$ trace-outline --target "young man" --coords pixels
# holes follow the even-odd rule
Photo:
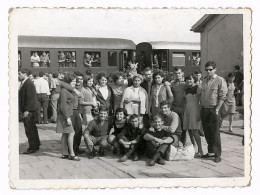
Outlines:
[[[106,107],[102,106],[101,106],[99,110],[99,114],[98,118],[90,122],[90,123],[84,132],[84,139],[87,146],[90,151],[89,159],[90,157],[90,159],[94,158],[95,154],[95,151],[94,146],[98,145],[99,146],[100,146],[99,150],[99,154],[100,156],[104,156],[104,149],[108,147],[109,145],[107,141],[108,135],[111,128],[112,127],[111,124],[108,119],[108,110]]]
[[[35,123],[35,112],[37,111],[38,105],[35,86],[34,85],[32,81],[28,78],[28,74],[29,70],[25,69],[21,69],[19,73],[19,81],[21,81],[21,83],[19,93],[19,109],[22,113],[23,121],[26,135],[28,139],[29,147],[26,152],[22,153],[24,154],[28,154],[35,153],[38,149],[39,151],[40,142],[37,127]]]
[[[173,94],[174,100],[172,104],[172,110],[178,114],[180,118],[180,119],[181,129],[183,124],[184,105],[184,95],[186,83],[183,80],[183,72],[181,68],[179,67],[175,67],[174,70],[175,79],[171,82],[171,89]],[[185,146],[186,142],[186,131],[182,131],[181,140],[181,141]]]
[[[201,86],[202,82],[202,74],[200,70],[196,71],[194,73],[197,77],[196,85],[197,84],[199,86]]]
[[[45,73],[42,71],[40,71],[39,74],[39,78],[35,80],[34,79],[34,84],[36,89],[38,104],[38,122],[39,124],[42,123],[41,112],[41,108],[43,108],[43,114],[44,124],[48,124],[49,123],[47,119],[48,119],[48,115],[47,111],[48,107],[49,99],[50,92],[49,85],[48,81],[45,78]]]
[[[139,128],[139,124],[140,124],[138,115],[135,114],[131,115],[129,120],[130,122],[131,123],[119,133],[117,137],[119,145],[124,148],[125,154],[120,160],[121,162],[125,162],[130,156],[132,154],[134,154],[134,159],[132,160],[136,161],[139,160],[139,155],[137,150],[138,146],[139,143],[144,130]]]
[[[202,109],[201,112],[201,119],[204,131],[205,136],[208,146],[208,153],[201,158],[215,158],[215,162],[220,162],[221,160],[220,155],[221,157],[221,144],[219,128],[220,122],[220,118],[219,111],[226,97],[227,91],[227,85],[224,79],[216,74],[216,63],[212,61],[208,61],[205,65],[205,69],[207,76],[203,81],[202,85],[201,100]]]
[[[162,157],[164,157],[167,150],[170,145],[174,140],[175,139],[171,136],[173,135],[171,132],[164,130],[163,125],[163,117],[159,115],[155,115],[153,118],[153,127],[154,131],[147,131],[149,132],[145,133],[144,138],[147,142],[146,144],[147,155],[152,159],[149,163],[150,166],[154,166],[156,162],[159,164],[164,165],[166,164]]]

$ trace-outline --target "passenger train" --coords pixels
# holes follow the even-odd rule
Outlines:
[[[65,37],[43,36],[18,36],[18,66],[32,70],[32,72],[37,72],[41,71],[48,72],[63,71],[74,72],[75,70],[85,72],[88,68],[94,73],[101,71],[105,71],[109,73],[117,71],[124,71],[127,67],[129,61],[138,62],[138,72],[141,72],[145,67],[149,66],[154,68],[156,66],[165,71],[172,71],[175,67],[180,66],[187,73],[200,69],[200,44],[198,43],[157,42],[143,42],[136,45],[132,40],[113,38],[98,38],[76,37]]]

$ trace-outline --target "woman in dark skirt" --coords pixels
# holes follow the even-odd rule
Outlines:
[[[67,158],[71,160],[74,160],[79,161],[80,159],[76,156],[75,155],[73,148],[73,141],[75,132],[72,125],[71,117],[73,114],[73,105],[75,100],[73,94],[70,93],[67,89],[63,88],[62,88],[60,92],[60,97],[58,101],[57,121],[56,132],[58,133],[62,133],[61,141],[62,149],[62,156],[61,158],[65,159]],[[63,81],[69,84],[73,87],[75,87],[76,83],[76,76],[72,74],[66,74]]]

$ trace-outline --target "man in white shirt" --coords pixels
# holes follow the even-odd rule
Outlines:
[[[41,71],[40,73],[39,71],[39,79],[36,79],[34,82],[34,83],[36,90],[37,97],[38,103],[38,123],[40,124],[42,123],[41,112],[41,108],[43,108],[43,114],[44,124],[48,124],[48,118],[47,111],[49,98],[48,98],[50,94],[49,85],[47,80],[45,79],[44,78],[45,73]]]

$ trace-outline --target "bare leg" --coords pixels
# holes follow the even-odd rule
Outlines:
[[[201,138],[198,132],[198,130],[193,130],[191,131],[194,137],[198,147],[198,151],[202,156],[203,154],[202,146],[201,142]]]
[[[67,143],[68,138],[68,134],[64,133],[63,133],[61,138],[62,152],[63,155],[68,155],[68,147],[67,149],[68,145],[68,141]]]
[[[194,136],[192,132],[192,130],[188,130],[191,142],[193,145],[195,149],[196,146],[196,142],[195,144]]]
[[[232,129],[233,123],[233,115],[235,114],[230,114],[229,117],[229,131],[231,132],[234,130]]]
[[[73,148],[73,144],[74,134],[76,133],[69,133],[68,136],[68,144],[70,156],[75,156],[75,154]]]

